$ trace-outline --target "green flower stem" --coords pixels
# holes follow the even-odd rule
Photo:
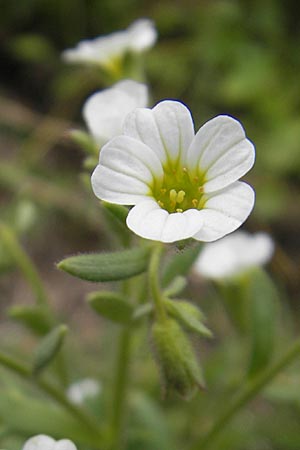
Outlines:
[[[14,261],[19,267],[23,274],[26,279],[31,286],[34,293],[36,297],[37,303],[42,306],[46,306],[48,304],[47,300],[47,296],[42,282],[38,273],[32,262],[23,249],[19,243],[13,231],[7,226],[0,222],[0,238],[4,245],[6,249]]]
[[[45,378],[33,378],[30,367],[6,354],[0,352],[0,365],[1,365],[17,374],[22,378],[30,382],[39,387],[39,389],[49,396],[59,404],[86,427],[99,442],[103,441],[103,436],[97,425],[95,420],[87,412],[71,402],[65,394],[65,393]]]
[[[153,249],[150,261],[149,268],[149,284],[151,291],[157,317],[158,320],[165,320],[167,316],[163,303],[162,294],[160,286],[159,277],[159,267],[162,253],[164,249],[163,245],[157,244]]]
[[[112,437],[111,450],[119,450],[121,447],[121,440],[123,432],[123,428],[126,404],[127,397],[126,395],[129,377],[129,367],[131,343],[131,327],[127,327],[120,331],[118,346],[118,351],[116,359],[115,376],[113,389],[112,414],[111,421]]]
[[[222,431],[231,419],[257,395],[268,383],[297,357],[300,353],[300,339],[298,339],[278,361],[260,373],[254,378],[245,383],[238,394],[229,405],[217,419],[207,434],[206,434],[189,449],[191,450],[204,450],[211,447],[217,437]]]

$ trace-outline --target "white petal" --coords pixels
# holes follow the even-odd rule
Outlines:
[[[55,442],[55,440],[48,436],[44,435],[41,434],[33,437],[27,440],[24,445],[22,449],[23,450],[54,450]]]
[[[146,19],[139,19],[132,23],[132,24],[127,30],[129,41],[129,48],[133,51],[139,52],[149,48],[153,46],[156,41],[157,37],[157,32],[154,25],[153,21]]]
[[[77,450],[76,445],[75,447],[74,443],[67,439],[64,439],[57,441],[56,446],[55,444],[54,450]],[[40,449],[43,450],[45,449]]]
[[[188,162],[190,169],[197,167],[202,172],[206,172],[206,182],[204,186],[205,192],[212,192],[223,188],[235,181],[248,172],[253,165],[255,157],[255,152],[253,144],[246,138],[244,130],[241,124],[236,120],[228,116],[219,116],[209,121],[199,129],[194,139],[188,152]]]
[[[127,225],[133,232],[142,237],[148,239],[165,242],[173,242],[191,237],[201,228],[202,224],[201,216],[199,211],[193,209],[180,213],[175,213],[171,214],[160,208],[158,204],[152,199],[149,199],[137,204],[129,213],[127,217]]]
[[[253,266],[260,266],[266,263],[270,260],[274,250],[274,243],[270,236],[266,233],[257,233],[252,235],[244,231],[237,231],[215,242],[207,243],[204,247],[195,264],[195,270],[207,278],[218,279],[233,277],[243,273]]]
[[[128,113],[138,107],[146,107],[148,100],[148,93],[146,85],[130,80],[125,80],[114,85],[113,87],[94,94],[88,98],[83,107],[83,116],[91,134],[98,143],[102,144],[106,142],[110,139],[122,133],[123,122]]]
[[[155,153],[149,148],[141,142],[126,136],[120,136],[113,139],[104,146],[100,154],[100,160],[98,165],[92,175],[92,185],[95,195],[99,198],[113,203],[130,205],[141,201],[142,197],[150,195],[153,177],[158,178],[163,176],[162,166]]]
[[[176,162],[181,157],[184,164],[185,162],[185,155],[194,137],[194,128],[192,118],[190,112],[182,103],[175,101],[162,101],[155,106],[152,110],[148,109],[137,109],[128,115],[124,123],[124,133],[142,141],[156,152],[163,165],[169,160]]]
[[[207,200],[204,209],[200,211],[202,215],[204,222],[203,226],[200,231],[193,236],[195,239],[208,242],[216,240],[237,229],[248,217],[254,205],[255,195],[253,190],[248,184],[241,182],[236,182],[228,187],[215,193],[207,195]]]

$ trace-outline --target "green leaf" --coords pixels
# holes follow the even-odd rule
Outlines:
[[[164,303],[168,312],[171,316],[177,320],[185,327],[190,331],[197,333],[203,336],[211,338],[212,337],[212,333],[203,323],[205,319],[203,314],[199,308],[189,302],[180,300],[176,300],[164,299]]]
[[[118,294],[113,292],[105,291],[100,291],[89,294],[87,300],[93,309],[100,315],[114,322],[124,324],[128,324],[131,320],[133,313],[133,307],[127,303],[125,298]]]
[[[65,436],[79,444],[82,444],[82,448],[96,448],[99,441],[99,437],[94,435],[89,428],[88,428],[64,409],[45,398],[35,398],[32,392],[28,393],[22,392],[15,386],[10,387],[5,385],[1,390],[0,413],[0,417],[1,423],[5,424],[9,429],[26,436],[30,436],[38,434],[46,434],[58,439]]]
[[[35,333],[39,335],[43,335],[50,331],[51,327],[51,319],[49,316],[49,312],[45,311],[45,309],[38,306],[15,306],[8,309],[8,316],[13,319],[21,323]]]
[[[167,297],[171,297],[176,295],[180,293],[187,285],[187,281],[185,277],[179,275],[175,277],[164,291],[164,295]]]
[[[179,251],[175,254],[171,256],[169,261],[165,268],[162,278],[162,283],[163,287],[167,287],[175,277],[180,275],[185,276],[189,271],[189,270],[197,258],[202,246],[202,243],[197,243],[192,246],[181,251]]]
[[[111,253],[89,254],[84,254],[67,258],[62,261],[58,264],[58,268],[65,271],[74,276],[89,281],[96,282],[115,281],[130,278],[143,272],[147,269],[149,260],[150,250],[149,248],[137,248],[128,250]]]
[[[55,328],[41,340],[34,354],[33,365],[33,374],[37,375],[50,364],[55,357],[59,351],[64,341],[65,336],[68,329],[66,325],[60,325]]]
[[[265,271],[261,269],[256,269],[252,274],[248,288],[250,315],[249,319],[250,323],[251,351],[249,373],[251,375],[263,369],[270,361],[273,354],[277,323],[277,313],[278,297],[277,290],[272,281]]]

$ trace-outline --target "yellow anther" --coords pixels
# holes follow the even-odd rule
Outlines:
[[[177,200],[177,193],[175,189],[171,189],[169,194],[170,200],[173,204],[176,204]]]
[[[177,203],[180,203],[178,204],[182,203],[186,194],[185,192],[186,191],[180,190],[177,195]]]
[[[185,167],[183,167],[182,171],[183,169],[183,172],[187,173],[187,168]]]
[[[204,192],[204,190],[203,186],[199,186],[198,189],[199,192],[202,193]]]
[[[200,177],[196,176],[193,178],[194,182],[197,182],[195,183],[199,182],[199,178]]]
[[[158,200],[158,205],[162,208],[164,208],[164,203],[162,201]]]
[[[198,200],[197,199],[193,199],[192,202],[193,205],[196,209],[198,206]]]
[[[181,213],[184,211],[182,209],[178,208],[176,210],[177,213]]]
[[[163,195],[167,192],[167,189],[163,188],[161,188],[160,191]]]

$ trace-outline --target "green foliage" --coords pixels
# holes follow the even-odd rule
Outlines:
[[[122,324],[129,324],[132,318],[133,308],[123,296],[117,293],[108,291],[102,291],[89,294],[87,300],[91,307],[100,315],[114,322]]]
[[[16,321],[21,323],[29,329],[35,333],[39,335],[43,335],[50,331],[51,327],[52,320],[49,316],[49,312],[44,308],[37,306],[28,306],[18,305],[12,307],[8,309],[8,316]]]
[[[191,267],[195,261],[201,249],[202,244],[198,243],[194,243],[189,247],[187,247],[182,250],[180,250],[175,254],[170,255],[169,261],[166,265],[162,277],[162,283],[164,287],[168,286],[168,285],[175,277],[180,275],[182,276],[186,275]]]
[[[173,300],[165,299],[164,303],[169,314],[174,318],[180,322],[186,329],[190,331],[198,334],[202,336],[210,338],[212,337],[212,332],[204,325],[205,318],[203,314],[199,308],[189,302],[181,300]]]
[[[39,375],[54,359],[56,357],[62,346],[68,329],[66,325],[60,325],[55,328],[42,339],[39,343],[34,353],[32,369],[34,375]]]
[[[58,264],[58,268],[76,277],[86,280],[96,282],[115,281],[130,278],[143,272],[147,269],[149,258],[149,248],[137,248],[135,249],[127,250],[111,253],[89,254],[84,254],[67,258],[62,261]]]
[[[249,320],[250,324],[251,350],[249,373],[252,375],[266,367],[272,358],[275,346],[276,331],[278,327],[278,296],[276,288],[268,275],[262,270],[256,270],[250,279],[247,293],[249,297],[249,311],[250,315]]]

